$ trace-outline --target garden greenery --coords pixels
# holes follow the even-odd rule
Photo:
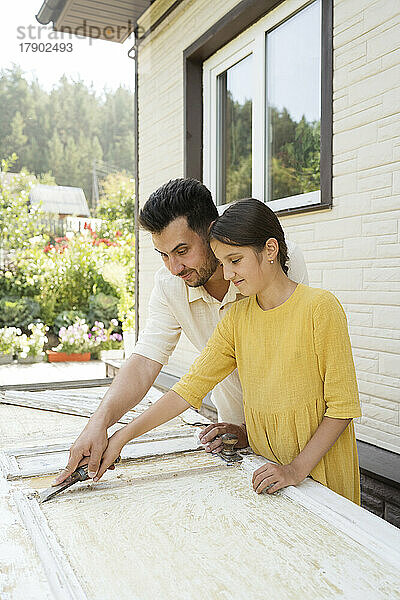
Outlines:
[[[0,176],[0,263],[0,327],[18,327],[28,336],[32,335],[28,325],[41,322],[58,334],[61,328],[67,328],[83,318],[90,328],[97,320],[109,328],[112,319],[119,318],[117,329],[130,328],[123,322],[129,318],[129,324],[133,322],[134,288],[134,235],[124,226],[119,230],[119,225],[126,225],[118,213],[118,221],[104,221],[100,231],[95,231],[88,222],[81,233],[68,232],[64,237],[53,237],[45,230],[45,221],[40,211],[32,211],[28,201],[30,186],[39,180],[27,173],[13,174],[13,178],[6,177],[10,165],[15,159],[14,155],[10,161],[2,161],[2,172]],[[117,213],[111,212],[108,216],[114,218]],[[133,197],[130,188],[127,196]]]

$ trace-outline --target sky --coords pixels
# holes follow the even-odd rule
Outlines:
[[[134,91],[134,61],[127,56],[128,51],[134,45],[133,35],[122,44],[89,38],[81,39],[73,35],[71,40],[69,35],[53,32],[51,23],[45,27],[36,21],[35,17],[42,5],[42,0],[15,0],[3,3],[0,24],[0,70],[11,67],[12,63],[18,64],[26,74],[26,79],[31,80],[36,77],[41,85],[46,91],[50,91],[63,74],[75,80],[82,79],[89,87],[92,83],[94,88],[100,94],[105,87],[112,92],[121,85]],[[53,53],[25,51],[28,42],[72,43],[72,52],[51,52]],[[23,52],[19,44],[23,44]],[[59,39],[53,39],[56,34]]]

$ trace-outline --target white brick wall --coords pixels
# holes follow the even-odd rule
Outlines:
[[[400,248],[399,244],[400,190],[400,56],[399,49],[400,3],[395,1],[343,0],[334,4],[334,106],[333,209],[330,213],[296,216],[282,219],[289,238],[299,242],[303,248],[313,284],[328,288],[339,296],[347,312],[363,408],[363,416],[357,426],[358,438],[400,453]],[[296,231],[310,222],[314,224],[314,243],[302,244],[303,233]],[[335,248],[317,247],[324,240],[337,241]]]
[[[400,453],[400,227],[400,53],[399,46],[400,4],[399,0],[336,0],[334,4],[334,74],[333,209],[284,217],[282,222],[288,237],[302,246],[308,266],[311,284],[329,289],[339,297],[347,313],[363,408],[363,416],[357,424],[357,434],[360,439]],[[151,191],[168,179],[183,176],[183,90],[182,51],[236,4],[238,0],[185,0],[153,35],[149,37],[140,52],[140,195],[142,203]],[[140,319],[143,324],[153,274],[159,263],[152,250],[150,241],[141,235],[141,263],[140,284],[141,302]],[[170,369],[178,374],[189,365],[194,356],[193,350],[183,343],[170,363]]]

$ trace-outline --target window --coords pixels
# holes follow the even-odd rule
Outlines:
[[[203,63],[204,124],[203,131],[203,180],[210,188],[218,205],[223,205],[242,197],[254,196],[266,202],[273,210],[282,211],[321,206],[320,150],[321,144],[321,0],[305,4],[302,0],[290,3],[292,12],[288,14],[288,3],[283,3]]]
[[[218,76],[217,86],[218,90],[217,111],[218,116],[217,151],[219,164],[217,177],[218,195],[221,204],[228,203],[238,198],[249,197],[252,193],[252,87],[253,75],[252,70],[253,58],[250,54]]]

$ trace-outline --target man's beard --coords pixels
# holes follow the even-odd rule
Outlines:
[[[210,278],[215,272],[219,264],[219,263],[212,251],[209,248],[209,252],[207,255],[205,264],[203,266],[196,270],[193,269],[198,276],[194,282],[184,282],[190,287],[199,287],[205,285]],[[185,274],[184,272],[181,274]]]

